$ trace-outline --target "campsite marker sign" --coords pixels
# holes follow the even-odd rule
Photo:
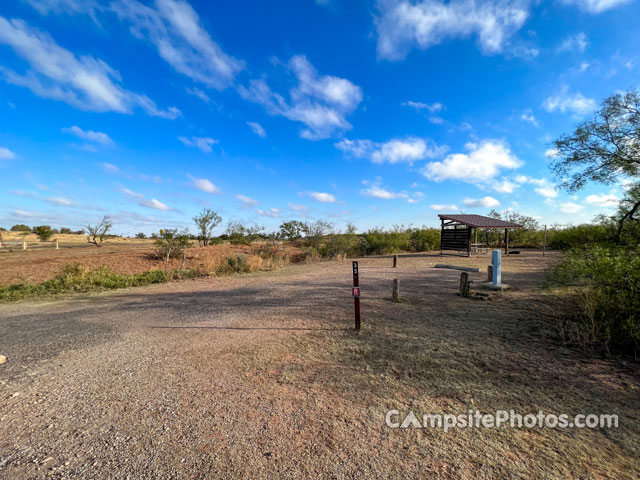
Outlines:
[[[353,281],[352,296],[354,297],[355,317],[355,330],[358,331],[360,330],[360,296],[359,277],[358,262],[353,260]]]

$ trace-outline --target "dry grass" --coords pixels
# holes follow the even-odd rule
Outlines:
[[[401,257],[399,269],[391,269],[391,259],[361,259],[363,331],[352,332],[351,264],[339,261],[283,268],[277,271],[159,286],[126,293],[47,305],[15,305],[0,312],[0,344],[5,346],[6,401],[0,407],[0,438],[12,439],[0,445],[0,477],[29,478],[47,475],[84,477],[351,478],[444,478],[448,479],[583,478],[635,479],[640,473],[640,374],[637,365],[592,358],[560,346],[554,320],[568,306],[556,292],[539,289],[544,270],[555,258],[534,252],[505,258],[503,278],[515,288],[485,303],[455,296],[460,272],[431,268],[438,262],[486,268],[488,258]],[[621,428],[606,430],[494,429],[442,430],[391,430],[384,425],[387,409],[425,413],[508,410],[563,413],[618,413]],[[400,278],[402,303],[390,302],[392,278]],[[477,283],[487,274],[470,274]]]

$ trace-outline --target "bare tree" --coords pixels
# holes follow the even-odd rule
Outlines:
[[[98,247],[101,247],[104,239],[113,225],[108,215],[105,215],[102,219],[100,223],[96,225],[87,224],[83,229],[87,236],[88,242],[94,244]]]

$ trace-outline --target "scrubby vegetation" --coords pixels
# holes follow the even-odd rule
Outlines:
[[[6,287],[0,287],[0,301],[11,301],[62,293],[82,293],[162,283],[168,280],[167,274],[159,270],[148,271],[143,273],[127,275],[115,273],[105,266],[88,272],[81,264],[75,263],[65,266],[55,278],[38,284],[25,283],[13,285]]]

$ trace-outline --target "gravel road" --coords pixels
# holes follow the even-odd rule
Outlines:
[[[548,474],[548,478],[564,478],[567,471],[580,475],[612,471],[633,477],[637,451],[616,437],[574,435],[572,440],[543,433],[548,443],[498,433],[448,434],[392,431],[384,426],[384,410],[400,405],[455,405],[463,409],[467,402],[547,402],[551,394],[546,380],[524,386],[523,376],[502,378],[494,396],[487,400],[494,377],[490,370],[463,380],[462,371],[474,371],[476,358],[487,359],[477,348],[499,347],[500,369],[529,368],[534,360],[552,366],[554,376],[580,367],[576,354],[558,353],[547,332],[513,321],[540,315],[540,306],[523,304],[529,283],[539,281],[540,267],[505,263],[506,275],[523,295],[517,301],[474,302],[454,296],[460,272],[431,269],[438,259],[401,260],[401,268],[391,270],[388,258],[361,262],[364,329],[359,336],[351,331],[353,303],[350,296],[351,262],[292,266],[276,272],[166,284],[105,294],[0,306],[0,352],[9,359],[0,368],[0,477],[5,478],[414,478],[424,475],[441,478],[506,478]],[[608,398],[610,385],[591,386],[583,393],[556,377],[560,394],[581,405],[597,395]],[[637,377],[617,373],[627,391],[610,405],[630,414],[637,413]],[[401,277],[402,304],[390,303],[391,279]],[[578,463],[605,455],[604,465],[568,465],[563,457],[575,455]],[[478,321],[478,330],[467,338],[463,325]],[[630,445],[639,438],[636,428],[623,432]],[[516,451],[519,461],[505,460],[507,453]],[[465,265],[481,264],[487,260],[461,260]],[[441,325],[439,337],[435,338],[434,321]],[[487,274],[470,274],[478,282]],[[446,372],[446,380],[436,377],[439,371]]]

